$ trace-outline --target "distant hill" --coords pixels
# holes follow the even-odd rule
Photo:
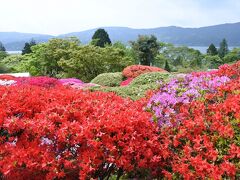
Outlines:
[[[109,34],[110,37],[113,42],[120,41],[124,43],[127,43],[132,40],[136,40],[139,35],[148,35],[152,34],[157,36],[158,40],[165,42],[172,43],[176,45],[197,46],[209,46],[210,43],[214,43],[217,47],[223,38],[226,38],[229,46],[240,46],[240,22],[234,23],[223,24],[211,26],[196,28],[185,28],[173,26],[147,29],[136,29],[124,27],[103,27]],[[55,36],[34,34],[18,33],[0,33],[0,41],[2,41],[5,46],[7,50],[21,50],[23,46],[24,42],[28,41],[33,38],[39,42],[44,42]],[[66,37],[75,36],[79,38],[82,43],[88,43],[96,29],[86,30],[87,31],[69,33],[57,36],[55,37]]]
[[[4,45],[7,50],[9,51],[13,50],[12,51],[22,50],[22,49],[24,46],[25,42],[27,42],[33,39],[37,42],[45,42],[54,37],[54,36],[49,35],[37,34],[26,33],[12,32],[0,32],[0,40]]]

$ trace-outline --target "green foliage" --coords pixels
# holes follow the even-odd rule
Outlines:
[[[153,64],[154,66],[159,67],[163,69],[164,69],[165,63],[168,59],[163,55],[165,54],[158,54],[155,58]]]
[[[128,86],[112,87],[94,87],[89,90],[95,91],[112,92],[113,92],[120,96],[124,97],[125,98],[129,98],[133,100],[137,100],[144,97],[149,90],[156,90],[159,88],[159,84],[155,82],[159,80],[166,81],[172,76],[170,74],[166,73],[154,72],[149,73],[143,74],[134,79]]]
[[[131,58],[127,57],[123,49],[116,48],[109,46],[102,48],[95,46],[89,45],[85,45],[87,46],[80,46],[75,50],[70,53],[67,59],[63,58],[59,61],[59,65],[63,70],[65,78],[66,77],[75,77],[80,79],[86,82],[90,81],[98,75],[102,73],[111,72],[120,72],[127,66],[133,64],[133,60]]]
[[[38,76],[63,77],[76,77],[81,79],[87,82],[91,80],[101,73],[110,72],[119,72],[123,70],[123,68],[134,63],[134,59],[127,55],[127,50],[123,48],[119,48],[108,46],[101,48],[97,46],[89,45],[84,46],[80,44],[79,40],[75,38],[67,38],[65,39],[52,39],[45,43],[35,45],[31,47],[32,53],[23,55],[24,59],[21,64],[21,68],[26,69],[33,75]],[[14,59],[13,62],[18,60]]]
[[[141,65],[146,65],[151,66],[154,60],[154,59],[158,53],[158,52],[160,48],[160,44],[157,42],[157,38],[154,36],[153,35],[149,36],[144,35],[140,35],[137,40],[138,41],[134,41],[130,42],[131,45],[139,60]]]
[[[129,98],[133,100],[137,100],[144,97],[146,94],[148,90],[157,90],[159,88],[159,84],[155,83],[149,83],[149,84],[133,86],[129,86],[113,87],[104,87],[98,88],[100,87],[96,87],[89,89],[92,91],[98,91],[109,92],[113,92],[120,96],[121,96],[125,98]]]
[[[139,76],[134,79],[133,80],[130,84],[130,86],[146,85],[147,84],[156,83],[158,81],[165,81],[169,79],[171,75],[169,73],[157,72],[149,72],[151,73],[146,73]]]
[[[98,85],[111,87],[120,86],[120,84],[123,80],[124,77],[123,76],[121,72],[118,72],[114,73],[106,73],[100,74],[91,81],[91,83],[98,84]]]
[[[1,51],[5,52],[6,50],[4,46],[0,40],[0,53]]]
[[[227,54],[224,58],[223,63],[232,63],[240,59],[240,48],[235,48]]]
[[[4,51],[0,51],[0,61],[6,57],[9,55]]]
[[[26,56],[29,61],[30,62],[26,65],[30,67],[29,70],[32,75],[43,75],[53,77],[59,76],[57,75],[61,73],[62,69],[59,65],[58,62],[62,59],[63,59],[67,60],[72,52],[77,49],[80,43],[78,39],[74,38],[68,38],[64,39],[52,39],[50,40],[46,43],[39,44],[32,47],[32,53]]]
[[[218,51],[220,59],[221,58],[225,58],[223,57],[227,55],[229,51],[227,42],[225,38],[224,38],[220,44],[219,51]]]
[[[0,63],[0,73],[8,73],[10,71],[8,69],[4,64]]]
[[[31,47],[36,45],[36,43],[33,39],[29,42],[26,42],[22,51],[22,55],[27,54],[33,53],[32,52]]]
[[[223,65],[223,60],[217,55],[213,56],[209,55],[206,55],[203,59],[203,65],[204,63],[206,68],[214,69],[218,68],[222,63]]]
[[[6,57],[2,60],[3,65],[4,64],[5,65],[9,72],[15,73],[20,72],[22,72],[26,69],[23,66],[24,56],[20,55],[10,55]]]
[[[160,54],[156,59],[155,61],[157,61],[159,56],[160,58],[161,56],[161,67],[164,67],[165,68],[164,64],[167,60],[169,67],[171,67],[171,71],[175,71],[181,69],[185,69],[194,68],[198,67],[201,68],[202,64],[203,55],[199,51],[192,48],[189,48],[185,46],[176,47],[170,44],[165,44],[165,47],[162,47],[160,53]]]
[[[214,44],[210,44],[210,45],[207,50],[207,54],[213,56],[218,55],[218,51]]]
[[[123,50],[126,56],[133,60],[134,63],[137,64],[138,64],[138,59],[135,53],[132,48],[128,47],[124,44],[118,41],[113,44],[111,45],[115,48],[118,48]]]
[[[92,42],[95,46],[104,47],[105,47],[106,44],[111,44],[111,41],[107,32],[103,29],[97,29],[92,38],[93,42]]]
[[[169,72],[171,72],[171,69],[169,65],[168,60],[166,60],[164,69]]]

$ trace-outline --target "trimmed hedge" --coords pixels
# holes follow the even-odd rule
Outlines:
[[[158,72],[149,72],[151,73],[146,73],[139,76],[134,79],[133,80],[129,85],[133,86],[140,85],[145,85],[151,83],[155,83],[160,80],[163,81],[164,81],[170,78],[172,76],[168,73]]]
[[[98,84],[102,86],[114,87],[119,86],[120,86],[120,84],[123,80],[123,76],[121,72],[118,72],[114,73],[106,73],[100,74],[91,81],[91,83]]]

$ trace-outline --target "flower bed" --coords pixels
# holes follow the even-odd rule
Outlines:
[[[143,102],[134,102],[117,96],[111,93],[106,93],[96,92],[92,93],[63,87],[53,88],[47,88],[39,86],[12,86],[10,87],[0,87],[0,94],[5,94],[0,100],[0,124],[1,128],[0,151],[0,170],[6,178],[11,179],[21,177],[26,179],[30,177],[35,177],[41,179],[51,179],[64,177],[71,178],[80,176],[82,180],[88,177],[106,177],[106,175],[117,172],[121,173],[131,172],[137,174],[140,169],[148,169],[150,173],[160,161],[160,144],[157,137],[157,127],[151,124],[149,120],[150,114],[143,111]],[[152,156],[157,157],[152,160]]]
[[[86,85],[77,80],[68,79],[63,81],[44,77],[22,80],[12,86],[0,86],[0,175],[2,179],[106,179],[110,178],[139,179],[240,179],[239,169],[240,147],[239,139],[240,133],[240,61],[233,65],[223,65],[218,71],[194,73],[174,79],[161,85],[157,92],[150,92],[151,98],[146,98],[136,101],[120,97],[112,93],[82,91],[78,89],[68,87],[75,84]],[[132,86],[120,87],[126,91]],[[146,105],[150,112],[145,112]]]

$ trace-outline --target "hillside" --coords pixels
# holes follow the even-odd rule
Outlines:
[[[220,41],[224,38],[226,38],[229,46],[240,46],[240,22],[234,23],[223,24],[211,26],[196,28],[185,28],[173,26],[147,29],[136,29],[124,27],[103,27],[108,32],[110,37],[113,42],[120,41],[126,43],[137,38],[139,34],[143,34],[148,35],[152,34],[156,36],[161,41],[175,44],[176,45],[199,46],[207,46],[211,43],[218,45]],[[75,36],[79,38],[83,44],[90,42],[92,36],[96,29],[86,30],[87,31],[76,32],[55,36],[38,34],[18,33],[4,32],[0,33],[0,40],[5,46],[7,50],[21,50],[25,42],[31,40],[29,39],[34,39],[38,42],[45,42],[51,38],[56,37],[66,37]]]
[[[33,39],[38,42],[45,42],[54,37],[54,36],[49,35],[37,34],[28,33],[10,32],[0,32],[0,41],[3,43],[7,50],[11,50],[13,51],[17,50],[21,50],[26,42],[31,41],[29,40]]]

